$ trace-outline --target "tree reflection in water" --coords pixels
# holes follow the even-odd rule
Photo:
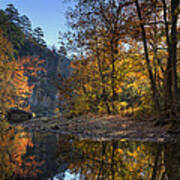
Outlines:
[[[17,177],[23,177],[21,178],[30,177],[36,177],[38,173],[42,173],[38,169],[37,167],[41,166],[42,162],[40,163],[36,162],[35,157],[36,156],[27,156],[25,157],[27,151],[27,147],[28,147],[32,148],[33,146],[32,140],[27,132],[25,132],[21,126],[12,127],[4,120],[0,122],[0,178],[1,180],[14,179]]]
[[[30,177],[30,179],[36,179],[36,175],[40,179],[59,179],[55,178],[54,174],[59,175],[60,180],[68,174],[77,179],[92,180],[180,180],[180,145],[176,144],[168,144],[146,143],[123,141],[111,141],[107,142],[103,141],[101,142],[86,140],[79,140],[71,136],[59,135],[51,133],[34,133],[31,135],[33,138],[33,143],[29,135],[22,127],[18,126],[15,128],[10,127],[7,123],[1,122],[0,125],[0,180],[9,180]],[[42,159],[44,159],[46,163],[42,164]],[[32,149],[33,145],[36,147]]]
[[[76,139],[72,141],[67,140],[69,139],[60,138],[59,149],[59,163],[61,164],[64,162],[68,163],[68,167],[69,171],[73,174],[81,173],[80,179],[95,180],[176,180],[180,179],[180,145],[168,144],[144,143],[132,142],[124,141],[98,142],[86,140],[80,141]],[[71,148],[71,156],[69,153]]]

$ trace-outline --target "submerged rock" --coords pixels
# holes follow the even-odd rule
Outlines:
[[[6,116],[7,120],[10,122],[15,123],[19,123],[24,121],[29,120],[33,118],[33,114],[30,112],[26,112],[26,111],[14,108],[13,108],[9,110],[8,109]]]

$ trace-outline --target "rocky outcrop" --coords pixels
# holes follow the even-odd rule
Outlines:
[[[41,71],[42,72],[39,72],[37,77],[29,77],[29,85],[34,84],[35,86],[33,90],[32,96],[30,97],[29,102],[31,109],[31,111],[35,113],[37,117],[44,116],[50,116],[56,114],[58,107],[59,102],[58,97],[58,90],[57,85],[59,85],[58,78],[58,76],[61,72],[61,75],[65,77],[69,76],[70,72],[69,63],[70,65],[70,60],[63,55],[64,54],[59,54],[55,52],[53,52],[49,49],[45,47],[42,47],[27,41],[26,43],[25,41],[25,47],[30,47],[27,49],[22,49],[22,55],[37,57],[44,60],[45,62],[41,65],[45,70],[45,72]]]
[[[28,112],[18,109],[13,108],[9,110],[8,110],[6,114],[6,118],[9,122],[14,123],[20,123],[24,121],[32,119],[33,117],[32,113]]]
[[[58,78],[60,72],[63,76],[67,77],[70,72],[69,68],[70,60],[63,56],[54,56],[54,57],[47,59],[45,63],[45,67],[46,72],[43,72],[37,77],[33,91],[33,93],[30,99],[31,110],[38,116],[49,116],[54,115],[57,111],[59,102],[58,95],[58,90],[57,86],[59,85]]]
[[[60,72],[62,76],[66,77],[70,75],[70,71],[71,71],[69,67],[70,63],[70,60],[64,56],[64,55],[52,50],[52,51],[47,47],[42,46],[27,39],[26,39],[22,48],[19,54],[21,57],[28,56],[35,57],[39,57],[40,60],[44,60],[44,63],[40,65],[47,71],[43,72],[44,71],[38,72],[38,77],[29,77],[29,83],[30,85],[35,84],[32,95],[29,100],[31,111],[35,113],[37,117],[44,116],[50,116],[55,114],[57,110],[59,102],[58,97],[58,92],[57,85],[59,85],[58,78]]]

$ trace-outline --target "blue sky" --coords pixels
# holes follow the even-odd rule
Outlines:
[[[48,46],[52,46],[53,44],[57,45],[58,39],[58,32],[60,31],[64,32],[68,30],[67,29],[66,23],[67,24],[65,16],[65,12],[69,6],[72,6],[71,2],[66,1],[66,3],[62,2],[65,0],[0,0],[0,9],[5,9],[7,4],[12,3],[18,10],[20,15],[27,15],[31,21],[32,23],[32,27],[34,28],[38,26],[41,26],[43,30],[44,34],[44,38],[47,43]]]

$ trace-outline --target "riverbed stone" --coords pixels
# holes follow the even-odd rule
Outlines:
[[[9,122],[14,123],[21,123],[21,122],[29,120],[33,118],[33,114],[30,112],[26,112],[26,111],[14,108],[10,109],[9,109],[6,114],[6,118]]]

